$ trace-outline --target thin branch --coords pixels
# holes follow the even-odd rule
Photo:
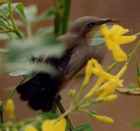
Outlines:
[[[58,99],[56,102],[56,104],[58,108],[62,115],[63,114],[66,112],[64,107],[62,103],[61,104],[61,99]],[[73,125],[71,120],[68,116],[67,114],[65,117],[70,127],[70,131],[74,130],[73,129]]]

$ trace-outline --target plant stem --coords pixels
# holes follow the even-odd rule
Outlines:
[[[61,113],[61,114],[65,114],[65,112],[66,112],[64,107],[62,103],[61,104],[61,99],[58,99],[58,102],[57,100],[56,104],[59,109]],[[68,114],[66,115],[64,115],[70,127],[70,131],[72,131],[73,127],[72,121],[69,119]]]
[[[63,21],[62,30],[62,34],[66,33],[68,26],[69,19],[70,13],[71,4],[71,0],[64,0],[64,8]]]
[[[55,14],[54,27],[55,25],[54,33],[56,36],[56,37],[60,35],[61,26],[62,22],[61,24],[62,20],[61,22],[61,16],[60,11],[61,13],[60,8],[60,4],[62,4],[61,0],[55,0],[55,10],[56,8]]]
[[[32,28],[31,23],[28,22],[27,25],[27,34],[28,38],[32,37]]]

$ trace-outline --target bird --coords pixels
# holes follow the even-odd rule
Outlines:
[[[56,57],[49,57],[44,59],[43,62],[45,62],[53,66],[57,71],[57,73],[55,74],[41,72],[37,72],[31,79],[22,84],[18,85],[16,89],[20,96],[22,100],[27,102],[30,107],[35,110],[50,111],[52,110],[54,106],[59,95],[58,95],[60,91],[64,88],[64,83],[66,83],[70,80],[85,66],[89,59],[94,58],[98,60],[100,62],[102,61],[105,54],[105,48],[104,44],[99,46],[92,46],[90,45],[91,41],[90,36],[91,31],[95,30],[103,24],[113,22],[113,20],[109,18],[102,18],[91,16],[84,16],[75,20],[70,26],[70,27],[67,32],[63,35],[58,37],[57,39],[63,43],[65,47],[65,50],[63,54],[60,58]]]

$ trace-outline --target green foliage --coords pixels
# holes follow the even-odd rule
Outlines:
[[[19,5],[18,3],[15,10],[16,12],[20,17],[23,22],[25,22],[26,17],[25,19],[26,16],[25,15],[25,10],[24,12],[25,8],[23,3],[19,3]]]
[[[55,9],[56,7],[55,18],[55,32],[56,36],[64,34],[67,30],[68,26],[70,11],[71,4],[71,0],[57,0],[55,6],[56,4]]]
[[[86,123],[84,124],[83,124],[80,126],[74,129],[73,131],[93,131],[93,129],[91,125],[87,123]]]

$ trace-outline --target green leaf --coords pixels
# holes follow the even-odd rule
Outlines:
[[[87,123],[86,123],[84,124],[83,124],[80,126],[74,129],[73,131],[93,131],[93,129],[91,125]]]
[[[23,3],[18,3],[15,8],[16,13],[19,15],[23,22],[27,21],[26,20],[25,15],[25,11],[24,13],[25,8]]]
[[[38,15],[37,21],[46,20],[52,20],[55,16],[55,8],[54,7],[50,7],[47,11],[43,12],[39,17]]]
[[[96,112],[88,112],[88,114],[89,116],[94,117],[96,114]]]
[[[5,15],[3,16],[8,16],[9,14],[9,8],[8,3],[6,3],[0,6],[0,14]],[[12,7],[15,11],[16,6],[20,3],[17,2],[12,4]]]
[[[132,91],[136,89],[137,87],[137,85],[133,83],[132,82],[129,86],[128,84],[128,90]]]
[[[41,112],[41,117],[44,119],[54,119],[58,117],[60,115],[58,113],[50,112],[43,112],[42,114]]]

